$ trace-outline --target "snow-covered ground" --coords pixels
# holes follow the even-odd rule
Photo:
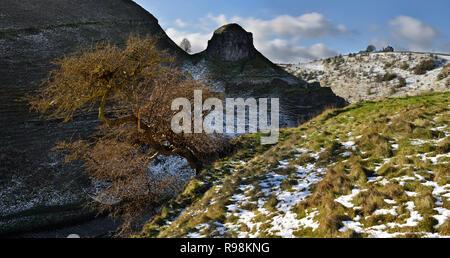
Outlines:
[[[361,218],[358,216],[354,218],[343,222],[344,226],[339,230],[342,232],[352,230],[358,233],[366,233],[369,237],[382,238],[396,237],[409,234],[405,232],[398,232],[395,229],[407,227],[414,227],[425,218],[417,211],[413,201],[409,201],[401,204],[409,213],[409,217],[404,218],[404,223],[392,223],[382,224],[370,227],[366,227],[360,222]],[[433,216],[439,223],[433,227],[437,228],[444,224],[445,221],[450,218],[450,210],[442,207],[442,199],[450,200],[450,183],[442,186],[435,182],[427,180],[416,171],[413,176],[404,176],[387,179],[381,176],[368,178],[369,188],[371,184],[378,184],[385,185],[392,181],[402,186],[407,182],[419,182],[424,186],[432,188],[433,198],[436,200],[435,205],[438,207],[434,209],[437,213]],[[346,207],[357,210],[361,207],[355,207],[353,203],[354,198],[360,193],[368,189],[361,190],[354,188],[351,194],[338,197],[335,201],[340,203]],[[392,205],[390,209],[378,209],[373,212],[372,216],[389,214],[396,217],[400,215],[397,212],[399,205],[396,201],[389,199],[385,199],[386,204]],[[424,161],[429,160],[435,165],[440,158],[450,158],[450,153],[435,155],[425,153],[418,156]],[[427,232],[415,232],[423,237],[441,237],[439,234]],[[421,140],[420,143],[413,141],[409,144],[413,145],[429,143],[436,143],[436,140]],[[415,197],[420,194],[413,192],[405,191],[405,194],[410,197]],[[446,130],[449,126],[443,126],[438,128],[447,136],[449,132]],[[391,159],[385,159],[382,164],[387,164]],[[383,165],[378,165],[376,171]],[[445,164],[449,162],[440,162],[440,164]],[[396,142],[392,145],[398,145]]]
[[[215,222],[199,224],[194,230],[187,234],[187,237],[213,237],[234,236],[242,238],[250,238],[270,236],[289,238],[297,237],[297,233],[305,230],[314,232],[318,230],[320,211],[314,207],[306,209],[303,215],[299,215],[296,209],[299,203],[311,196],[312,192],[311,186],[320,182],[327,171],[327,167],[333,167],[334,163],[323,166],[318,165],[319,158],[324,149],[315,152],[303,147],[297,147],[295,155],[291,158],[280,161],[278,167],[251,179],[242,178],[238,187],[226,204],[226,223]],[[351,231],[373,238],[385,238],[415,235],[422,237],[446,237],[434,232],[423,232],[417,229],[418,225],[423,222],[428,215],[421,212],[416,203],[421,193],[404,190],[407,199],[397,199],[383,198],[384,205],[364,217],[359,215],[362,208],[354,203],[358,196],[378,186],[385,186],[391,183],[404,187],[408,183],[417,183],[429,189],[435,201],[434,207],[429,215],[437,221],[435,229],[441,227],[450,217],[450,210],[445,207],[444,201],[450,201],[450,184],[440,184],[420,173],[429,173],[433,176],[433,172],[414,171],[411,175],[403,175],[386,177],[377,175],[376,171],[396,158],[394,157],[373,163],[375,174],[367,179],[367,183],[355,186],[349,194],[338,196],[334,201],[354,213],[348,212],[348,218],[343,221],[339,232],[344,233]],[[336,139],[341,145],[340,156],[344,158],[344,162],[353,155],[361,152],[358,145],[358,140],[362,136],[353,136],[353,132]],[[437,154],[431,152],[419,154],[419,159],[436,164],[446,164],[450,153]],[[416,146],[423,144],[436,144],[443,141],[449,134],[448,125],[433,128],[445,134],[444,138],[425,140],[410,140],[410,146]],[[314,160],[303,165],[295,165],[296,159],[307,153]],[[393,219],[384,222],[380,220],[375,225],[367,222],[379,216],[389,216]],[[194,217],[206,211],[200,212],[194,209],[188,210],[188,215]],[[220,183],[214,187],[217,194],[222,187]],[[214,196],[210,202],[210,206],[214,205],[217,201]],[[293,167],[294,171],[287,173],[283,170]],[[282,185],[288,181],[292,186],[287,188]],[[396,146],[398,151],[399,142],[392,141],[392,145]]]
[[[314,231],[319,226],[318,222],[314,219],[318,212],[314,210],[308,211],[304,217],[298,218],[297,214],[291,211],[293,208],[312,194],[310,186],[318,183],[326,172],[326,168],[316,166],[313,162],[303,166],[295,166],[296,171],[288,175],[283,175],[273,171],[260,176],[257,181],[253,181],[246,184],[241,184],[239,187],[241,193],[233,195],[227,207],[227,217],[238,217],[237,221],[223,224],[215,224],[215,227],[210,234],[220,236],[232,232],[238,232],[236,237],[245,238],[249,237],[252,238],[259,237],[263,234],[269,234],[286,238],[291,238],[295,237],[294,232],[303,227],[310,228]],[[208,228],[211,232],[211,227],[197,226],[198,232],[188,234],[188,237],[207,237],[202,232]],[[282,184],[287,179],[296,181],[290,189],[283,189]],[[268,202],[273,200],[270,198],[276,198],[276,206],[271,209],[267,207]],[[279,166],[276,170],[285,168],[289,165],[289,161],[281,161]],[[311,151],[299,149],[300,151],[308,153],[313,157],[318,157],[320,153],[315,153]],[[257,210],[249,210],[245,208],[250,205],[256,205]],[[243,224],[247,227],[249,231],[240,231]],[[256,196],[253,191],[257,186],[258,190]],[[264,230],[261,226],[269,222],[270,226],[265,225]],[[215,203],[214,198],[210,202]],[[261,221],[261,217],[266,218]]]
[[[441,55],[430,57],[430,54],[406,53],[401,53],[394,52],[390,53],[381,53],[359,54],[355,56],[342,56],[342,61],[334,62],[334,59],[328,63],[324,60],[320,60],[307,63],[285,65],[285,69],[289,72],[309,82],[320,82],[322,86],[331,87],[335,93],[352,103],[364,100],[372,100],[384,97],[394,96],[413,95],[429,91],[446,91],[450,90],[450,83],[449,78],[438,79],[438,75],[440,74],[443,67],[450,59],[450,55]],[[437,67],[423,75],[416,75],[412,69],[422,61],[431,58],[433,58]],[[385,82],[379,82],[376,80],[377,76],[382,76],[387,73],[396,74],[398,78]],[[399,76],[406,80],[406,86],[397,88]]]
[[[302,166],[295,166],[296,171],[288,175],[280,174],[274,171],[289,167],[294,160],[280,161],[278,168],[273,171],[260,176],[257,181],[239,185],[239,193],[234,194],[226,207],[227,211],[226,217],[237,217],[236,221],[223,224],[217,222],[213,225],[207,224],[202,224],[196,227],[196,231],[188,234],[187,236],[197,238],[214,236],[218,237],[234,233],[240,238],[251,238],[260,237],[268,234],[274,236],[286,238],[294,238],[297,231],[307,229],[314,231],[320,226],[316,217],[320,214],[315,208],[306,211],[305,216],[300,217],[293,210],[299,203],[305,200],[312,194],[310,186],[319,183],[327,172],[327,167],[318,167],[315,162]],[[350,220],[342,221],[343,227],[338,230],[343,233],[350,229],[357,233],[367,234],[368,237],[381,238],[397,237],[413,233],[425,237],[443,237],[437,233],[423,232],[398,232],[400,228],[412,228],[417,226],[424,218],[416,208],[413,199],[418,193],[406,191],[407,196],[411,197],[411,201],[400,203],[391,199],[383,199],[389,208],[377,209],[370,216],[389,215],[402,218],[403,223],[388,223],[367,227],[361,221],[361,216],[356,216]],[[368,185],[360,188],[354,188],[350,194],[340,196],[334,200],[347,208],[357,210],[362,208],[356,206],[353,202],[356,196],[368,190],[372,184],[380,184],[385,185],[390,182],[397,182],[401,185],[409,181],[419,182],[424,186],[432,188],[433,196],[436,200],[436,214],[432,216],[439,222],[434,228],[440,227],[450,216],[450,211],[442,206],[442,199],[450,200],[450,184],[442,186],[435,182],[427,180],[416,172],[415,176],[406,176],[387,179],[383,177],[374,177],[368,181]],[[318,158],[320,154],[299,147],[297,157],[306,152],[312,157]],[[292,188],[283,190],[282,185],[287,178],[297,181]],[[273,210],[266,206],[271,197],[276,197],[277,203]],[[350,141],[342,142],[344,148],[355,148],[355,144]],[[398,214],[399,206],[408,211],[404,214]],[[246,209],[250,205],[256,205],[257,209]],[[444,157],[450,157],[450,153],[446,153]],[[211,205],[215,203],[214,197],[211,201]],[[241,230],[244,224],[247,230]],[[259,191],[254,191],[257,186]]]

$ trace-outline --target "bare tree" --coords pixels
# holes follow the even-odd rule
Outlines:
[[[60,67],[51,72],[38,94],[27,96],[32,109],[52,118],[61,118],[65,122],[73,119],[75,114],[90,112],[95,108],[102,123],[91,138],[70,142],[60,142],[56,148],[67,152],[66,162],[78,159],[84,161],[85,171],[93,178],[94,183],[107,182],[108,186],[100,194],[104,200],[111,199],[122,201],[116,214],[126,214],[131,219],[148,204],[159,200],[161,191],[158,187],[150,187],[147,169],[148,164],[159,155],[178,155],[184,157],[197,173],[201,171],[204,161],[210,153],[220,150],[223,143],[220,138],[205,134],[175,134],[171,128],[171,118],[177,111],[171,110],[171,102],[176,98],[186,98],[192,101],[194,89],[202,89],[205,96],[214,96],[207,89],[181,72],[170,66],[173,61],[155,47],[155,40],[151,38],[142,38],[130,37],[124,50],[111,45],[96,46],[93,50],[83,50],[79,53],[64,57],[54,63]]]
[[[190,53],[191,53],[191,45],[190,41],[186,38],[185,38],[181,41],[180,46],[185,52]]]

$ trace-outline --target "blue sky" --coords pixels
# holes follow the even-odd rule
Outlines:
[[[395,49],[421,51],[450,52],[450,0],[390,0],[367,1],[355,0],[327,1],[263,0],[229,1],[181,0],[137,0],[135,1],[155,16],[168,35],[178,44],[184,37],[190,39],[194,53],[204,49],[214,30],[225,23],[236,22],[254,34],[255,47],[275,62],[297,62],[301,60],[322,58],[340,53],[356,52],[373,43],[378,48],[391,44]]]

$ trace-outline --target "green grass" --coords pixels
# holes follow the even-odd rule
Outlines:
[[[314,165],[327,171],[319,183],[311,185],[311,195],[291,209],[300,220],[313,211],[318,212],[313,220],[319,224],[315,230],[310,227],[299,227],[292,233],[297,237],[368,237],[368,230],[359,233],[352,230],[342,231],[344,221],[358,219],[364,229],[389,223],[397,225],[406,223],[412,214],[407,205],[414,204],[414,212],[418,212],[422,218],[415,226],[389,227],[383,230],[388,233],[399,233],[398,237],[420,237],[425,233],[449,235],[448,220],[436,229],[437,221],[433,216],[437,215],[434,188],[424,182],[436,182],[440,187],[450,183],[448,148],[449,138],[441,128],[449,125],[450,93],[443,93],[383,100],[378,102],[363,102],[340,109],[330,109],[298,128],[282,129],[279,144],[272,146],[259,145],[259,134],[245,135],[237,139],[235,144],[238,151],[231,156],[218,162],[189,184],[184,192],[165,206],[162,213],[146,225],[139,236],[146,237],[186,237],[189,232],[201,232],[204,236],[235,237],[243,232],[260,233],[257,237],[277,237],[278,232],[271,229],[276,217],[285,214],[279,210],[279,198],[275,195],[263,196],[261,183],[266,181],[270,172],[281,176],[280,191],[295,192],[299,182],[295,172],[299,166]],[[242,196],[248,199],[240,204],[239,208],[252,213],[252,224],[241,223],[239,218],[228,213],[228,207],[236,202],[232,196]],[[350,201],[357,209],[346,207],[335,201],[338,197],[350,194],[354,188],[363,190]],[[224,234],[218,234],[223,224],[236,225]],[[373,214],[378,210],[395,210],[396,214]],[[263,208],[269,212],[264,214],[259,211],[257,205],[258,201],[264,201]],[[447,199],[441,196],[443,208],[449,209],[450,205]],[[347,141],[354,141],[354,149],[344,147]],[[280,161],[287,161],[290,165],[280,168]],[[199,225],[209,225],[208,229],[200,230]],[[252,189],[244,191],[240,188],[244,185]],[[436,162],[431,158],[441,154]],[[386,203],[385,199],[392,200],[395,204]],[[412,197],[406,193],[413,192],[417,195]],[[374,181],[368,178],[382,177]],[[300,148],[309,152],[299,152]]]

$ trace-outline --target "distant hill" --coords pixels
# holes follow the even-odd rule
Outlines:
[[[307,63],[284,65],[285,69],[298,77],[311,83],[319,81],[322,86],[331,87],[334,93],[352,103],[367,100],[373,100],[393,96],[401,96],[416,95],[424,92],[433,91],[444,92],[450,90],[450,78],[448,77],[450,70],[450,55],[428,53],[408,52],[392,52],[386,53],[381,52],[377,53],[362,53],[343,56],[339,56]],[[429,63],[434,64],[430,67]],[[426,67],[427,62],[429,67]]]

